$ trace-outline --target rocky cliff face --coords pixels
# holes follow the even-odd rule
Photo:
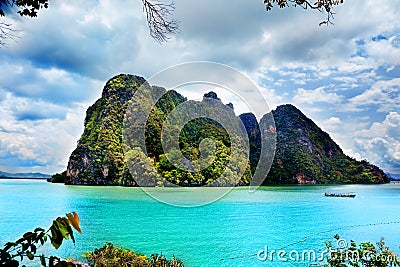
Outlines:
[[[389,182],[388,177],[377,167],[365,161],[357,161],[345,155],[341,149],[331,138],[328,133],[323,131],[310,119],[305,116],[302,112],[292,105],[281,105],[273,113],[277,130],[277,142],[275,158],[270,172],[265,182],[267,183],[300,184],[339,183],[384,183]]]
[[[123,118],[128,101],[139,87],[145,82],[144,78],[131,75],[118,75],[107,82],[102,93],[102,97],[93,104],[86,112],[85,125],[84,131],[78,143],[77,147],[72,153],[69,160],[66,173],[66,184],[102,185],[135,184],[126,166],[124,157],[121,145],[122,141],[122,130]]]
[[[257,120],[254,114],[250,113],[244,113],[239,116],[239,117],[246,129],[247,134],[249,139],[250,151],[250,157],[249,159],[251,172],[254,173],[254,172],[256,168],[260,157],[261,149],[261,133],[259,125]]]
[[[258,123],[256,117],[250,113],[243,114],[235,119],[243,121],[250,143],[250,162],[239,184],[248,184],[251,172],[255,171],[260,154],[263,131],[277,132],[277,141],[276,152],[271,170],[263,184],[308,184],[331,183],[382,183],[390,181],[380,168],[363,161],[359,162],[345,155],[337,144],[311,120],[293,105],[282,105],[272,112],[275,119],[276,128],[264,119]],[[65,184],[96,185],[119,185],[132,186],[136,185],[135,177],[130,174],[122,148],[122,128],[125,114],[129,101],[141,85],[146,82],[142,77],[130,75],[119,75],[106,82],[101,98],[88,108],[85,120],[85,128],[76,148],[71,154],[65,175]],[[230,170],[221,181],[214,181],[215,177],[221,175],[226,162],[235,155],[230,154],[231,140],[221,125],[209,119],[196,119],[185,125],[180,134],[180,148],[187,159],[196,160],[201,156],[199,148],[200,141],[205,138],[215,138],[218,152],[211,166],[199,172],[179,170],[170,164],[161,144],[161,131],[163,122],[170,112],[187,99],[175,91],[168,91],[157,103],[148,119],[145,141],[149,159],[154,165],[161,178],[155,184],[161,186],[168,182],[184,186],[215,185],[231,185],[230,176],[239,171],[243,175],[243,170]],[[210,98],[220,101],[215,93],[211,92],[204,96],[204,101]],[[154,90],[166,90],[159,87],[153,87]],[[194,106],[199,105],[193,102]]]

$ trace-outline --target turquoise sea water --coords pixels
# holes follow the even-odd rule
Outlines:
[[[80,215],[83,234],[77,236],[77,242],[75,246],[70,242],[65,243],[59,251],[54,251],[49,248],[44,249],[64,257],[78,257],[85,252],[101,246],[106,242],[112,242],[145,254],[162,253],[169,257],[173,254],[184,261],[187,266],[311,266],[309,261],[292,261],[287,254],[287,262],[278,261],[276,254],[272,260],[260,261],[253,255],[267,246],[269,251],[281,248],[297,241],[303,241],[284,248],[288,253],[294,249],[300,253],[305,250],[313,250],[318,253],[324,250],[324,242],[337,233],[349,242],[351,238],[357,241],[377,241],[384,236],[388,244],[398,252],[400,241],[400,224],[381,224],[392,222],[400,222],[400,184],[380,185],[311,186],[262,187],[254,193],[249,193],[246,187],[237,188],[218,201],[204,206],[193,208],[176,207],[161,203],[150,197],[139,188],[66,186],[31,180],[0,180],[0,244],[19,238],[21,234],[38,226],[46,228],[50,226],[51,220],[68,212],[76,211]],[[205,195],[215,192],[218,188],[201,189],[197,188],[187,189],[163,189],[162,193],[175,200],[184,196],[184,201],[197,201]],[[357,198],[327,198],[322,195],[326,192],[356,192]],[[188,199],[188,194],[193,197]]]

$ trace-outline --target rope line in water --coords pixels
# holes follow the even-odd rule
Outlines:
[[[394,221],[390,222],[385,222],[377,223],[363,224],[353,225],[340,227],[322,231],[316,232],[303,237],[302,239],[288,244],[276,250],[282,250],[286,248],[297,244],[306,242],[308,238],[310,238],[317,235],[330,233],[331,232],[349,229],[356,228],[367,227],[383,225],[400,224],[400,221]],[[248,258],[257,256],[258,253],[252,253],[254,254],[250,254],[239,256],[233,256],[229,258],[221,258],[221,261],[226,260],[232,260],[240,258],[245,259],[243,258]]]

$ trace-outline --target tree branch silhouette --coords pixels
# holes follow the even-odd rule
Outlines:
[[[142,0],[143,5],[143,9],[146,14],[147,21],[150,33],[151,36],[157,41],[161,43],[169,40],[169,34],[173,34],[179,32],[179,22],[171,17],[172,14],[175,9],[175,6],[173,2],[169,4],[165,4],[157,0]]]
[[[334,6],[336,6],[344,3],[344,0],[318,0],[313,4],[308,0],[264,0],[264,4],[266,5],[266,10],[269,11],[274,7],[274,4],[278,5],[281,8],[287,7],[290,4],[296,7],[297,6],[303,7],[304,9],[308,9],[317,10],[321,12],[326,12],[327,16],[325,20],[321,21],[319,24],[320,26],[324,24],[333,24],[332,22],[335,13],[333,11]]]

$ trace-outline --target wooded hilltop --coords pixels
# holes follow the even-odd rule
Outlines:
[[[214,177],[219,177],[224,173],[224,169],[231,156],[231,141],[227,132],[219,123],[208,118],[199,118],[188,122],[179,134],[179,145],[182,153],[188,160],[197,160],[200,155],[199,145],[204,138],[214,138],[217,152],[209,167],[198,171],[181,169],[172,165],[164,153],[161,141],[162,124],[173,109],[189,100],[175,91],[167,91],[163,88],[148,85],[149,90],[160,90],[165,93],[152,110],[146,123],[145,143],[148,157],[154,168],[147,171],[150,176],[156,169],[158,177],[153,186],[165,186],[170,183],[182,186],[213,186],[248,185],[259,161],[262,140],[265,134],[273,131],[276,135],[276,150],[270,172],[265,174],[264,185],[279,184],[329,184],[358,183],[373,184],[390,182],[388,176],[378,167],[365,161],[358,161],[344,154],[341,148],[330,138],[329,134],[323,131],[310,119],[294,106],[289,104],[278,106],[272,113],[275,122],[275,126],[269,125],[264,116],[258,123],[254,114],[246,113],[236,117],[231,103],[227,105],[236,119],[241,121],[246,129],[249,140],[250,149],[249,162],[245,168],[233,168],[216,182]],[[88,108],[86,114],[84,131],[69,159],[66,171],[61,174],[54,175],[50,181],[78,185],[110,185],[137,186],[136,179],[129,170],[126,157],[137,157],[137,154],[123,151],[123,132],[124,116],[136,116],[127,108],[132,97],[140,86],[146,82],[144,78],[138,76],[121,74],[109,80],[104,87],[101,98]],[[213,91],[204,95],[203,101],[210,99],[221,101]],[[241,176],[240,181],[232,181],[229,174]]]

